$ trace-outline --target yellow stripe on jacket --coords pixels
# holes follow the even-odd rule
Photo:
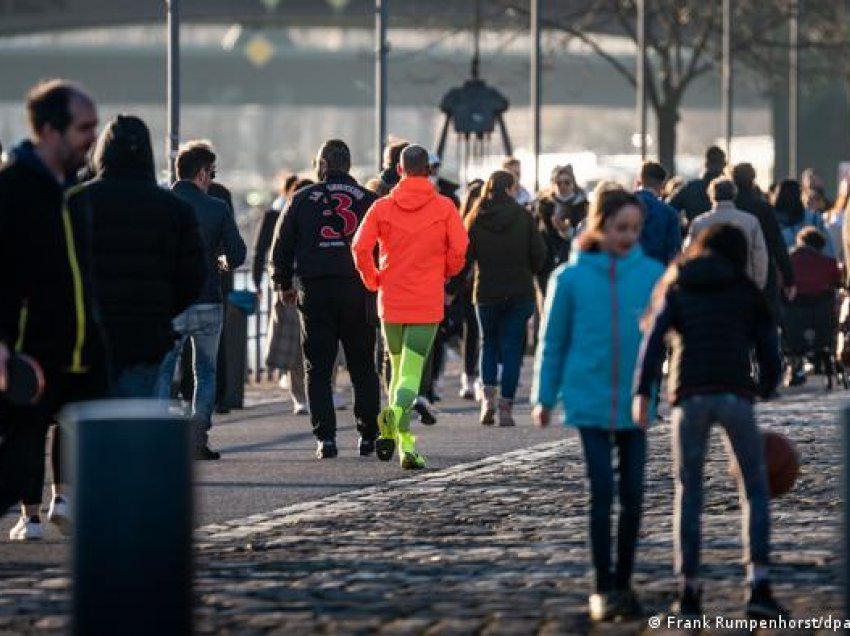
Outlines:
[[[86,318],[84,293],[82,276],[76,249],[70,212],[68,203],[70,196],[81,190],[82,186],[76,186],[69,189],[65,194],[62,211],[62,217],[65,235],[67,252],[73,282],[76,325],[75,343],[72,352],[71,365],[69,369],[70,373],[83,373],[87,370],[82,364],[82,355],[86,334]]]

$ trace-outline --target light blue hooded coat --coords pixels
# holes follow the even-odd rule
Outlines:
[[[663,273],[663,268],[656,260],[648,258],[637,244],[624,257],[616,257],[604,252],[575,251],[569,263],[556,269],[550,278],[536,359],[531,401],[553,410],[561,400],[566,425],[620,430],[636,428],[631,416],[632,387],[634,371],[642,336],[639,323],[648,306],[654,286]]]

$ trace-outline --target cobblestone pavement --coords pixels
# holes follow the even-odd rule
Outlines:
[[[583,467],[577,436],[567,430],[562,440],[448,469],[403,476],[392,482],[201,529],[198,534],[196,631],[200,634],[370,634],[485,635],[626,634],[651,633],[646,620],[597,626],[588,624],[585,607],[589,579]],[[804,458],[803,472],[793,492],[773,502],[774,589],[796,618],[840,616],[839,550],[841,441],[836,414],[848,394],[811,390],[758,407],[763,426],[791,436]],[[716,433],[706,471],[707,484],[703,555],[704,606],[709,617],[743,618],[743,569],[740,564],[740,520],[736,492]],[[662,611],[673,597],[671,525],[672,495],[668,425],[660,425],[651,433],[645,511],[634,586],[650,611]],[[34,576],[13,576],[0,583],[0,634],[43,633],[67,629],[67,573],[53,569]],[[818,630],[790,630],[782,633],[814,633]]]

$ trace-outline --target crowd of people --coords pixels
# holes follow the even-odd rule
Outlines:
[[[589,532],[595,584],[588,608],[594,621],[641,613],[631,582],[641,521],[648,428],[656,419],[665,358],[672,427],[676,569],[682,581],[674,612],[701,615],[698,573],[704,462],[709,429],[719,423],[738,469],[751,617],[775,617],[786,614],[769,587],[769,501],[763,453],[752,402],[773,397],[782,373],[781,350],[787,308],[838,294],[849,232],[844,229],[850,190],[844,182],[836,204],[829,206],[822,182],[812,170],[760,192],[751,164],[728,166],[722,149],[708,148],[703,176],[684,183],[654,161],[637,166],[633,184],[600,183],[589,194],[570,165],[556,167],[545,190],[532,194],[520,185],[520,163],[509,157],[490,177],[460,186],[440,176],[440,158],[421,145],[398,142],[386,147],[382,172],[362,186],[351,175],[352,153],[343,139],[328,139],[313,161],[315,181],[290,176],[255,237],[252,277],[258,294],[275,294],[265,361],[287,378],[295,414],[309,414],[320,460],[337,457],[336,372],[343,362],[352,381],[359,456],[398,461],[403,469],[423,469],[428,463],[410,429],[413,416],[432,425],[447,346],[456,342],[461,350],[460,398],[480,401],[479,424],[513,427],[521,367],[527,351],[536,354],[530,402],[534,424],[546,427],[558,411],[578,431],[590,485]],[[22,514],[9,539],[40,539],[47,431],[52,433],[53,495],[47,518],[67,533],[72,526],[55,418],[69,402],[101,397],[170,399],[182,356],[191,342],[194,383],[189,416],[196,460],[219,459],[208,438],[215,409],[217,359],[223,319],[222,275],[242,265],[247,255],[226,190],[215,182],[217,155],[209,141],[184,143],[175,158],[177,181],[167,188],[157,185],[149,129],[139,117],[118,114],[97,136],[97,104],[80,86],[55,79],[35,86],[26,99],[32,138],[13,148],[0,173],[0,261],[8,275],[0,279],[0,390],[7,388],[7,360],[18,351],[30,355],[43,366],[47,391],[35,405],[16,405],[0,398],[0,511],[21,503]],[[805,381],[803,361],[787,364],[786,384]],[[611,520],[615,491],[620,499],[613,567]]]

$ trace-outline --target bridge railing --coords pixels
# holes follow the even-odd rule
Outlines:
[[[258,383],[272,379],[272,370],[265,368],[264,354],[266,347],[266,340],[269,335],[269,327],[273,300],[273,296],[264,278],[263,291],[257,312],[248,318],[247,349],[247,371],[245,379],[247,383]],[[249,268],[242,268],[234,271],[234,289],[256,291],[251,280],[251,273]]]

